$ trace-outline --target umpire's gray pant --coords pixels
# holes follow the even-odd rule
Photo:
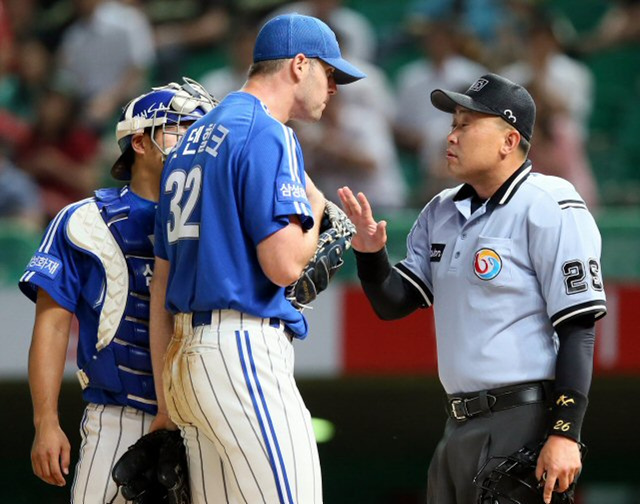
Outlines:
[[[505,456],[510,455],[527,444],[543,440],[550,420],[550,411],[544,403],[535,403],[521,406],[472,418],[462,422],[451,419],[447,420],[443,437],[436,448],[429,468],[427,494],[427,504],[477,504],[479,489],[473,482],[474,477],[487,459],[493,456]]]

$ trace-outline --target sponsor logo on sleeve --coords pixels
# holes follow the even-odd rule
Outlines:
[[[36,253],[31,259],[26,268],[29,271],[33,271],[43,275],[51,279],[55,279],[56,277],[62,269],[62,262],[57,258],[48,254],[40,253]]]
[[[442,258],[445,247],[445,244],[432,243],[431,245],[430,258],[430,262],[440,262]]]
[[[277,189],[278,193],[278,199],[281,201],[296,200],[294,201],[306,200],[306,191],[304,187],[300,184],[293,182],[289,181],[279,181]]]

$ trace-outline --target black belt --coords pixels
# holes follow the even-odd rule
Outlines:
[[[464,421],[484,413],[495,412],[504,410],[524,405],[545,402],[550,395],[551,382],[534,382],[465,394],[447,395],[446,413],[453,419],[460,421]]]
[[[205,325],[210,325],[212,321],[212,311],[197,311],[192,313],[192,327],[204,326]],[[284,327],[285,334],[291,339],[295,337],[294,333],[278,318],[274,317],[269,318],[269,325],[276,328],[280,327],[281,322]]]
[[[192,327],[196,327],[206,325],[210,325],[212,318],[212,311],[199,311],[192,313]]]

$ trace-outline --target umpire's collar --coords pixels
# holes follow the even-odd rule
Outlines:
[[[532,167],[531,161],[527,159],[520,168],[515,171],[490,198],[487,204],[492,206],[499,205],[503,205],[507,204],[528,176]],[[478,197],[476,190],[470,184],[464,184],[454,197],[454,201],[458,201],[473,197]]]

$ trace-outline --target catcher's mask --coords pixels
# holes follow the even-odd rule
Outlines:
[[[537,447],[533,448],[526,446],[509,456],[503,457],[490,457],[480,469],[472,481],[481,489],[478,499],[477,504],[543,504],[543,485],[536,478],[535,473],[538,457],[544,443],[540,443]],[[574,504],[574,498],[575,482],[570,485],[568,490],[562,493],[553,492],[551,504]],[[580,443],[582,459],[586,452],[586,447]],[[493,468],[487,472],[488,466]]]
[[[118,180],[131,180],[131,167],[134,158],[131,146],[132,136],[137,133],[142,133],[148,129],[154,146],[159,149],[165,159],[170,149],[164,147],[164,135],[161,136],[162,146],[157,142],[155,136],[156,128],[162,127],[162,132],[180,137],[180,125],[198,120],[217,105],[218,101],[207,92],[202,85],[191,79],[183,77],[183,84],[171,83],[161,87],[154,87],[151,91],[132,100],[124,107],[116,127],[116,138],[122,153],[111,169],[112,176]]]

